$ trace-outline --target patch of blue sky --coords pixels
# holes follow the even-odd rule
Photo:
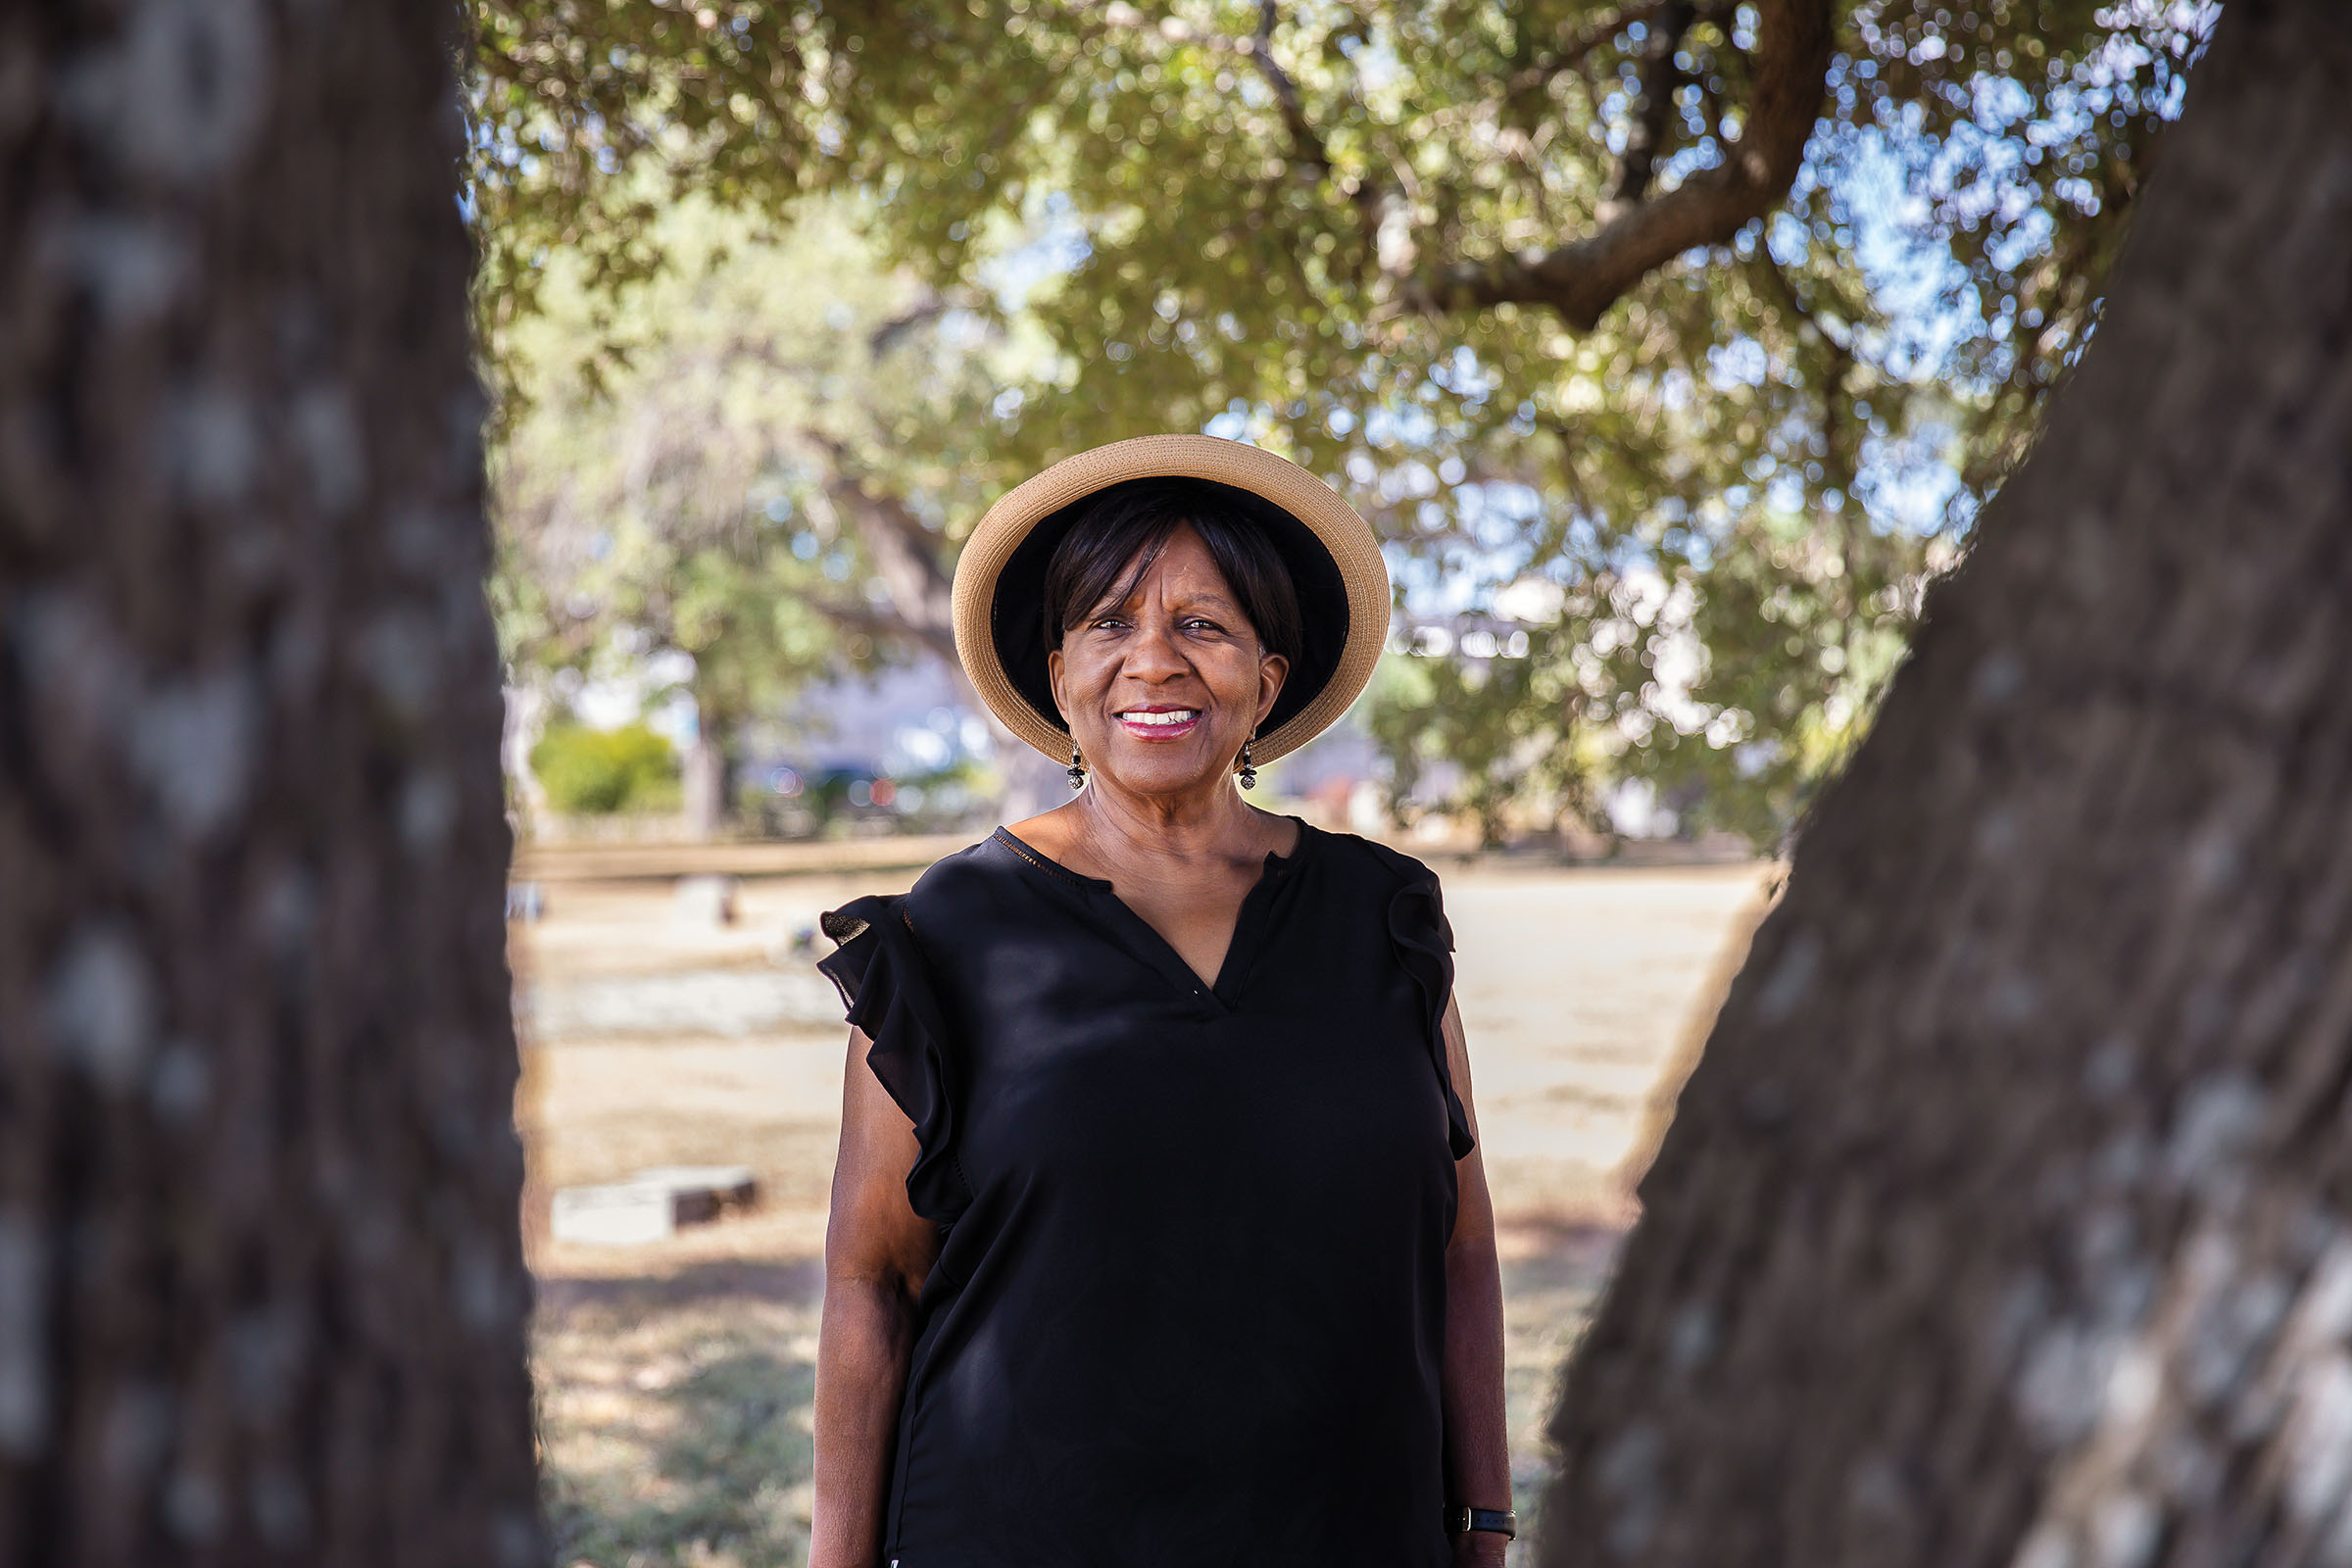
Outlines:
[[[1567,585],[1583,576],[1582,564],[1592,561],[1600,547],[1599,533],[1589,518],[1566,519],[1567,550],[1539,563],[1537,541],[1547,523],[1558,528],[1555,504],[1534,486],[1515,481],[1488,480],[1456,484],[1447,493],[1450,511],[1434,497],[1421,502],[1447,530],[1440,543],[1390,541],[1383,546],[1394,581],[1402,589],[1404,614],[1415,620],[1442,619],[1491,610],[1496,592],[1533,575]]]
[[[1855,499],[1862,505],[1870,528],[1881,534],[1899,532],[1924,537],[1952,530],[1956,521],[1966,521],[1960,475],[1950,464],[1936,461],[1893,461],[1881,450],[1882,442],[1866,442],[1863,463],[1856,476]]]
[[[1356,91],[1365,97],[1376,99],[1387,95],[1400,80],[1400,71],[1394,49],[1385,38],[1377,34],[1367,37],[1351,34],[1341,38],[1339,46],[1342,54],[1349,63],[1355,78]]]
[[[1930,204],[1909,182],[1905,162],[1893,134],[1876,126],[1857,133],[1845,155],[1838,159],[1833,190],[1854,235],[1855,258],[1867,279],[1886,339],[1875,346],[1888,372],[1903,377],[1938,374],[1969,328],[1966,273],[1943,243],[1929,236]],[[1800,263],[1809,240],[1800,221],[1783,212],[1768,226],[1766,240],[1774,257],[1788,267]]]
[[[1467,345],[1457,345],[1451,354],[1436,362],[1430,368],[1429,378],[1434,384],[1475,406],[1485,401],[1498,384],[1495,375],[1482,365],[1473,349]]]
[[[1094,255],[1086,223],[1066,192],[1050,191],[1027,205],[1018,241],[986,261],[980,269],[980,281],[1008,315],[1021,311],[1036,288],[1050,280],[1075,271]]]
[[[1727,390],[1735,386],[1756,387],[1762,385],[1770,376],[1771,363],[1761,344],[1751,337],[1742,336],[1728,343],[1710,347],[1708,357],[1709,383],[1718,390]]]
[[[1363,412],[1364,440],[1371,446],[1381,449],[1399,447],[1409,450],[1434,444],[1439,435],[1437,419],[1427,409],[1415,404],[1393,404],[1383,403]]]

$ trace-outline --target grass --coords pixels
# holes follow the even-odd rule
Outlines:
[[[786,1568],[806,1562],[809,1514],[816,1302],[768,1298],[726,1291],[680,1295],[624,1287],[543,1307],[533,1346],[539,1389],[544,1498],[558,1565],[613,1568]]]

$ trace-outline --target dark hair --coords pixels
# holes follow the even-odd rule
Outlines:
[[[1247,505],[1222,488],[1177,478],[1146,478],[1121,482],[1095,495],[1055,546],[1045,575],[1043,597],[1045,648],[1058,648],[1067,630],[1102,607],[1123,602],[1177,529],[1189,523],[1200,538],[1263,647],[1298,667],[1302,638],[1298,594],[1290,570],[1260,525],[1248,514]]]

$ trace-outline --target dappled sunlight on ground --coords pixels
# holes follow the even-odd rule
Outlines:
[[[588,1279],[557,1281],[543,1295],[535,1341],[547,1505],[562,1563],[749,1568],[802,1562],[807,1551],[812,1434],[810,1415],[820,1277],[813,1264],[717,1265],[689,1268],[662,1280]]]

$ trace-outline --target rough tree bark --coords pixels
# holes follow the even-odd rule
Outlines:
[[[523,1565],[539,1557],[511,1100],[515,1073],[500,899],[506,859],[496,652],[479,584],[488,559],[465,307],[470,256],[453,202],[460,134],[451,74],[458,9],[442,0],[24,0],[0,8],[0,1563]]]
[[[1816,814],[1642,1191],[1645,1209],[1603,1310],[1567,1373],[1552,1429],[1564,1468],[1541,1506],[1543,1563],[2092,1566],[2352,1562],[2352,11],[2337,0],[2231,0],[2113,282],[2105,320],[2031,461],[1987,511],[1972,561],[1941,590],[1870,741]]]

